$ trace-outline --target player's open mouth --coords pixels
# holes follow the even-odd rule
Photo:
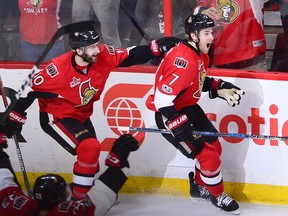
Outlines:
[[[208,47],[206,48],[210,48],[211,44],[212,43],[208,43],[206,46]]]

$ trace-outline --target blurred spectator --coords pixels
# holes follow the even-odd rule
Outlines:
[[[18,0],[1,0],[0,3],[0,42],[1,40],[0,47],[0,61],[15,60],[17,60],[17,51],[19,48],[19,27],[18,29],[19,23],[19,17]]]
[[[7,60],[9,52],[9,46],[6,40],[3,36],[4,35],[0,34],[0,42],[1,40],[0,47],[0,61],[3,61]]]
[[[163,37],[164,29],[159,26],[160,23],[163,24],[163,17],[164,19],[163,12],[163,1],[161,0],[153,0],[149,1],[143,0],[138,0],[138,2],[135,11],[135,15],[141,27],[150,40],[154,40],[152,39],[157,38]],[[144,38],[141,43],[142,44],[148,44],[148,43]]]
[[[59,16],[59,21],[61,25],[65,25],[73,23],[72,22],[72,1],[70,0],[61,0],[60,9],[58,14]]]
[[[137,4],[137,0],[120,0],[121,8],[120,6],[119,15],[119,32],[121,40],[122,47],[129,47],[130,44],[131,46],[131,37],[132,29],[134,29],[135,28],[133,24],[128,16],[122,8],[124,6],[127,12],[127,13],[135,19],[135,9]]]
[[[278,0],[282,24],[284,33],[280,33],[277,37],[273,55],[271,66],[271,71],[275,71],[288,72],[288,0]]]
[[[284,33],[288,33],[288,0],[265,0],[265,5],[264,3],[265,10],[269,10],[276,11],[280,10],[280,12],[281,20],[284,32]]]
[[[242,0],[199,0],[194,10],[194,14],[200,13],[205,14],[210,17],[216,22],[218,27],[216,31],[214,43],[214,53],[210,54],[213,56],[212,62],[214,66],[221,68],[228,68],[258,70],[267,70],[266,65],[265,50],[266,52],[266,41],[263,28],[264,15],[263,12],[264,0],[252,0],[248,1]]]
[[[51,0],[47,1],[33,0],[28,1],[26,0],[19,0],[20,18],[20,27],[21,43],[22,61],[36,61],[42,53],[60,25],[58,21],[59,17],[58,16],[61,0]],[[64,43],[61,37],[53,46],[43,61],[46,62],[52,58],[60,55],[65,52],[64,47]]]
[[[143,30],[148,36],[149,40],[160,38],[164,36],[164,23],[163,0],[152,0],[148,1],[144,0],[138,0],[138,2],[135,10],[135,14],[138,21]],[[191,13],[191,9],[187,6],[188,2],[190,5],[197,0],[172,0],[172,7],[173,11],[172,14],[172,30],[173,28],[172,36],[182,38],[185,36],[184,25],[183,27],[184,19]],[[141,44],[147,44],[148,41],[142,40]]]
[[[288,34],[286,33],[279,33],[277,36],[277,37],[273,54],[270,71],[288,72]]]
[[[283,28],[284,32],[284,33],[288,33],[288,0],[279,0],[279,6],[281,18]]]
[[[119,10],[120,0],[73,0],[72,13],[72,22],[77,22],[82,21],[89,20],[93,19],[95,15],[100,24],[102,38],[107,45],[112,46],[116,48],[121,48],[121,43],[118,30],[119,18]]]
[[[288,19],[288,0],[267,0],[269,1],[265,1],[264,8],[265,6],[265,11],[276,11],[280,10],[280,14],[284,33],[279,33],[277,36],[273,53],[271,64],[269,71],[271,71],[288,72]]]
[[[59,13],[59,21],[61,26],[62,26],[73,23],[72,22],[72,6],[73,2],[70,0],[61,0],[60,8]],[[70,45],[69,44],[69,35],[67,34],[63,36],[65,51],[66,52],[70,51],[71,49]]]

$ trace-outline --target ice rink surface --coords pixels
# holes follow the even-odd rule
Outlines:
[[[114,205],[111,209],[106,216],[174,216],[223,216],[232,215],[225,213],[221,212],[214,207],[211,203],[203,201],[199,203],[199,202],[192,201],[192,198],[186,197],[167,196],[157,195],[142,195],[120,194],[119,197],[119,204]],[[284,205],[273,205],[239,202],[240,208],[241,216],[288,216],[288,206]]]

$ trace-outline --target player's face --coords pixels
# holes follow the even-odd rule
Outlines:
[[[100,43],[95,43],[90,45],[86,47],[85,48],[85,58],[87,62],[92,63],[97,61],[97,55],[103,51],[104,47],[104,45]]]
[[[213,29],[211,28],[207,28],[200,30],[198,37],[199,37],[199,46],[200,52],[205,53],[203,54],[207,54],[211,46],[214,39],[213,33]]]

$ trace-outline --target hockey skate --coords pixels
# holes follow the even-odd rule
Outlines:
[[[226,194],[224,193],[223,193],[217,197],[215,197],[211,195],[210,197],[211,203],[222,211],[228,213],[235,215],[239,215],[240,214],[239,207],[238,203]]]
[[[205,201],[209,201],[210,199],[210,194],[206,187],[200,185],[194,182],[194,172],[190,172],[189,174],[190,190],[190,194],[193,199],[191,199],[198,202]]]

